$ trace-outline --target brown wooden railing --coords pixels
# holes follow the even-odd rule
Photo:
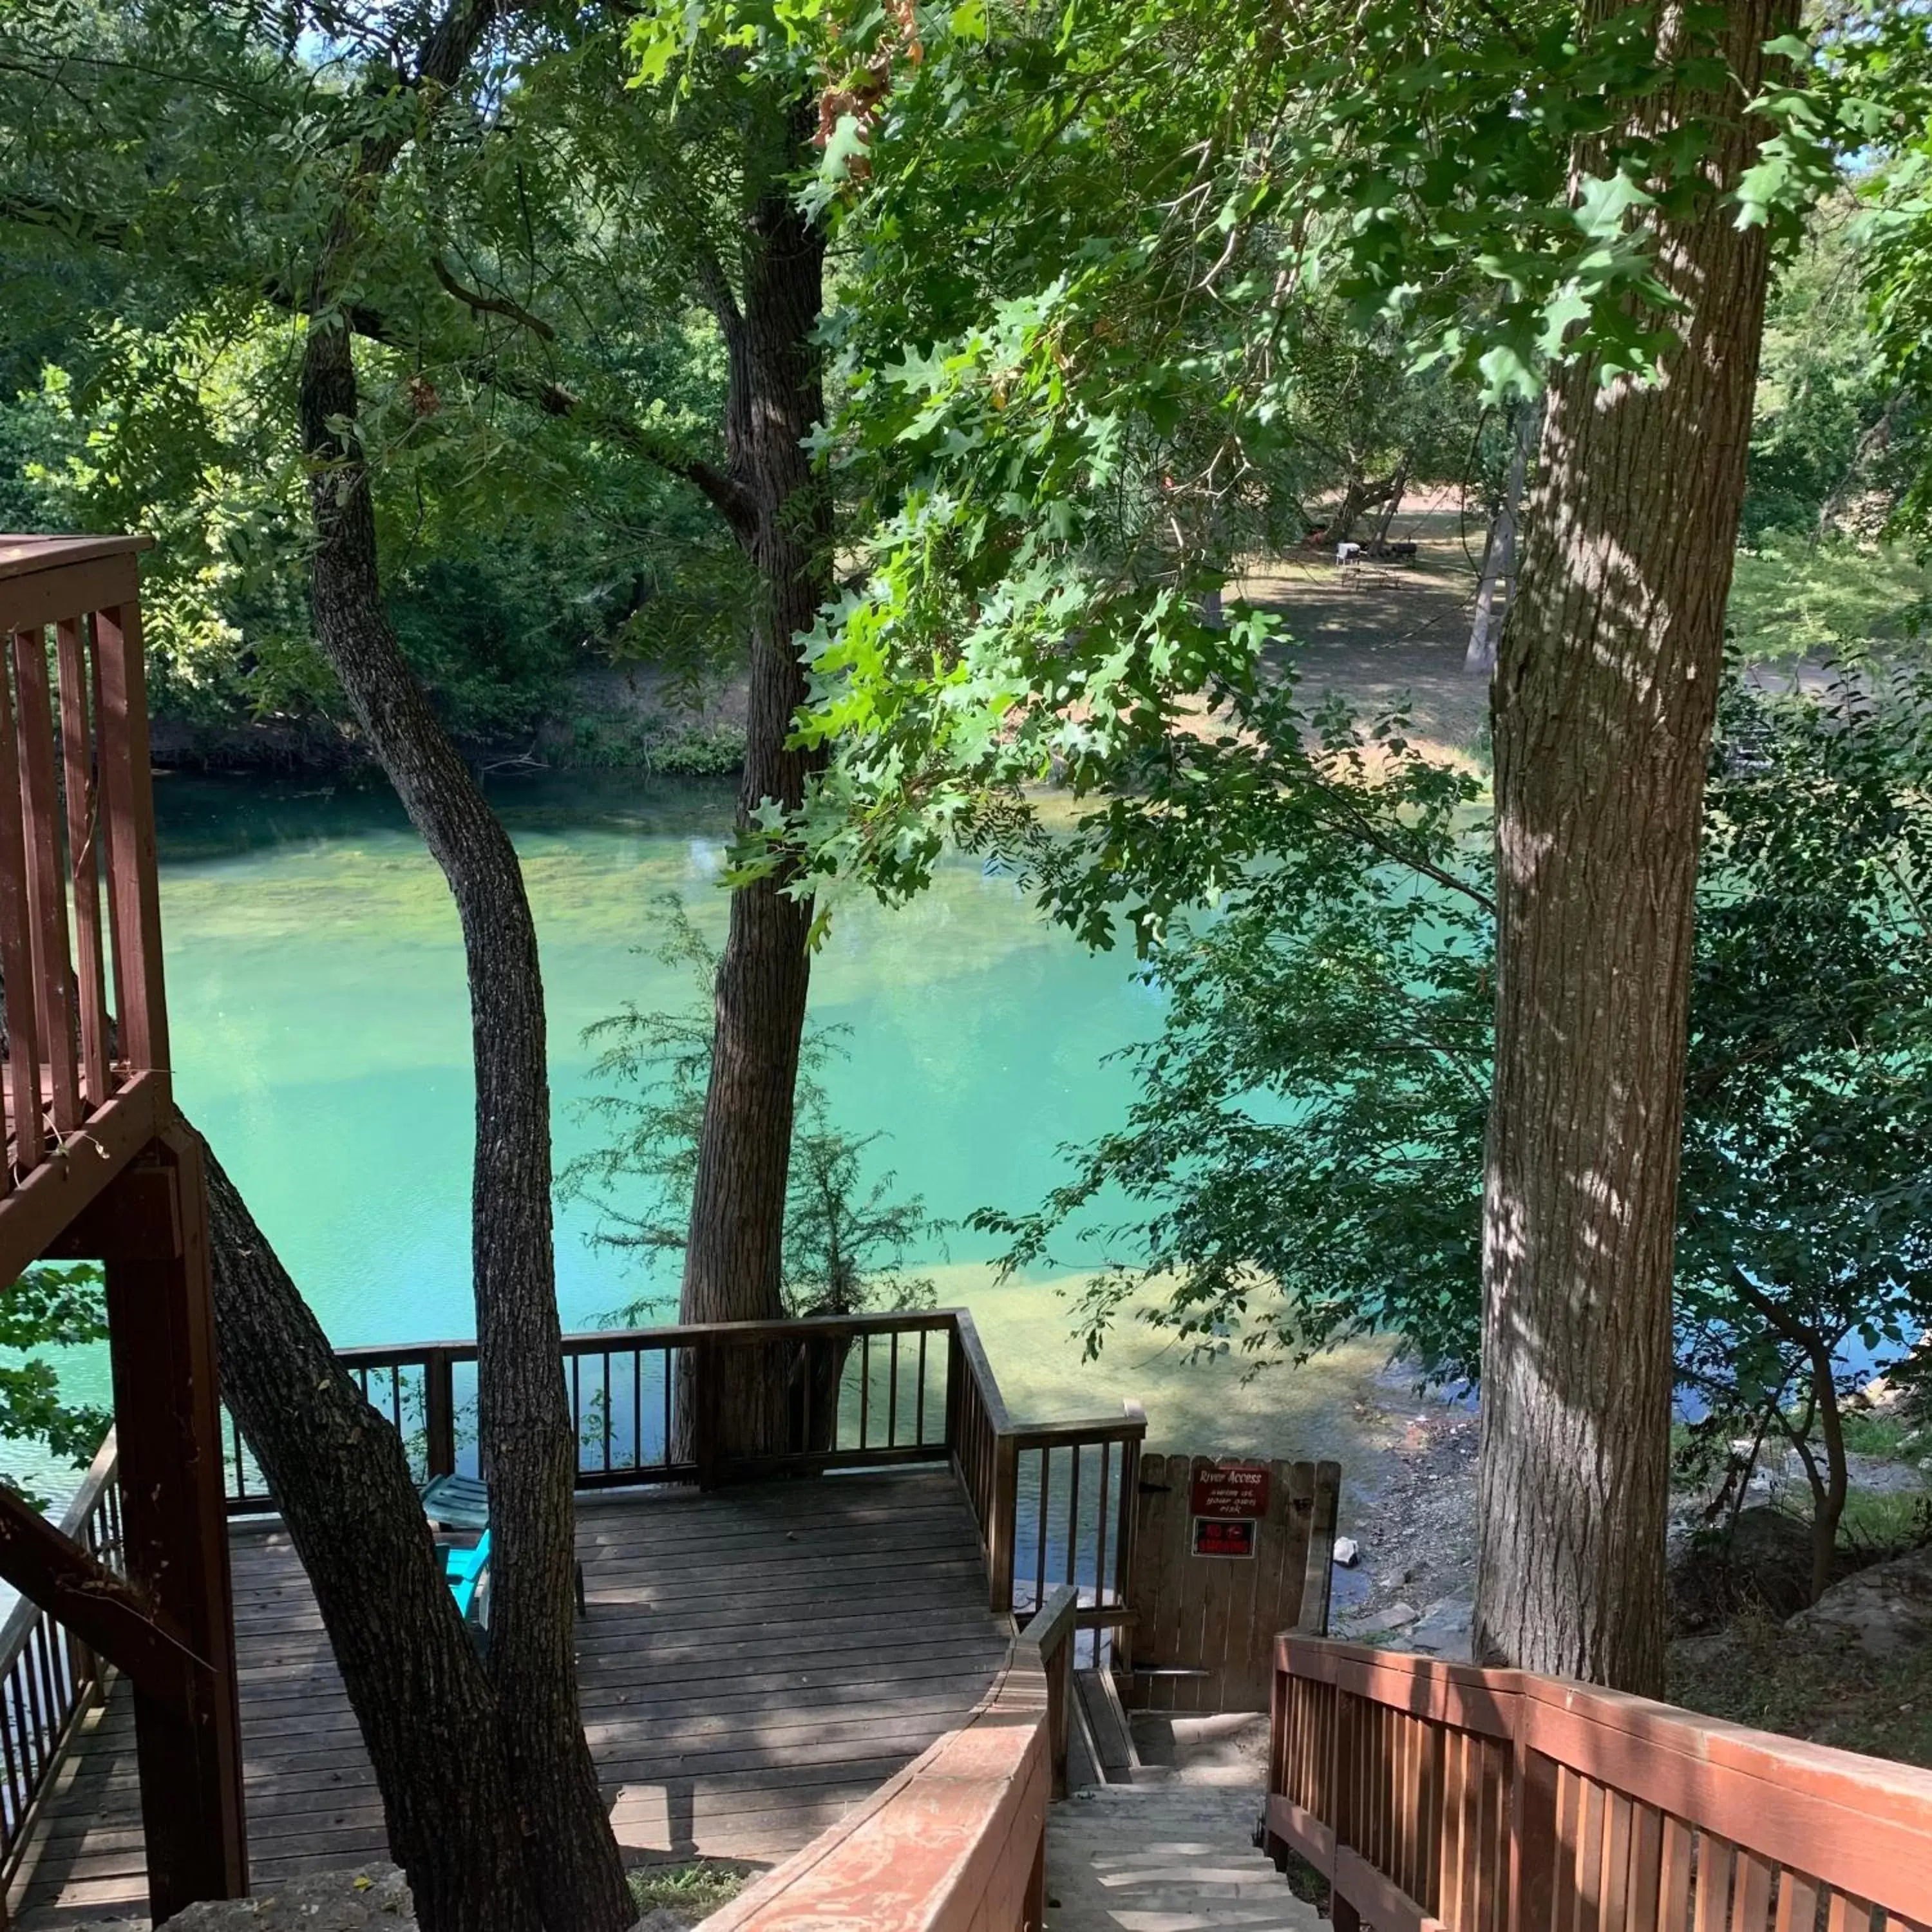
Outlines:
[[[0,1088],[0,1284],[10,1281],[123,1160],[152,1138],[169,1066],[136,562],[142,538],[58,539],[0,538],[0,986],[4,986],[8,1059]]]
[[[764,1474],[950,1462],[957,1469],[980,1527],[993,1608],[1023,1616],[1038,1612],[1057,1584],[1076,1589],[1079,1629],[1103,1633],[1128,1621],[1127,1582],[1144,1416],[1132,1406],[1120,1416],[1048,1424],[1014,1424],[967,1312],[940,1310],[792,1321],[592,1331],[564,1338],[564,1366],[580,1446],[577,1486],[583,1490],[664,1483],[710,1484]],[[452,1341],[339,1352],[365,1396],[402,1433],[419,1477],[474,1468],[475,1343]],[[710,1393],[730,1381],[735,1356],[754,1350],[792,1392],[783,1435],[754,1454],[733,1449],[720,1431]],[[227,1507],[232,1515],[272,1510],[272,1498],[231,1421],[226,1446]]]
[[[1073,1585],[1081,1594],[1077,1621],[1082,1629],[1105,1630],[1130,1620],[1127,1588],[1145,1415],[1136,1404],[1126,1405],[1122,1415],[1050,1424],[1016,1424],[1010,1418],[969,1314],[954,1311],[948,1426],[955,1459],[980,1527],[994,1609],[1036,1615],[1055,1583]]]
[[[76,1725],[104,1693],[104,1666],[95,1654],[45,1612],[22,1597],[0,1628],[0,1898],[19,1862],[40,1798],[52,1780]],[[58,1525],[62,1532],[116,1571],[123,1569],[116,1439],[111,1431]]]
[[[1048,1797],[1064,1794],[1076,1594],[1069,1586],[1049,1590],[1045,1606],[1016,1637],[1002,1673],[973,1716],[798,1853],[706,1922],[706,1932],[794,1932],[801,1926],[866,1928],[868,1932],[1042,1932],[1046,1922],[1046,1835]]]
[[[1526,1673],[1462,1666],[1312,1640],[1278,1638],[1266,1834],[1278,1858],[1295,1852],[1330,1880],[1336,1932],[1369,1922],[1378,1932],[1901,1932],[1932,1924],[1932,1774],[1697,1717],[1667,1706]]]

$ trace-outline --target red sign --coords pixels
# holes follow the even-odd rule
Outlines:
[[[1192,1553],[1198,1557],[1252,1558],[1256,1555],[1256,1523],[1252,1520],[1226,1520],[1196,1516],[1192,1523]]]
[[[1214,1467],[1195,1468],[1191,1476],[1190,1513],[1193,1516],[1226,1521],[1256,1521],[1266,1517],[1269,1496],[1270,1469],[1266,1462],[1226,1462]]]

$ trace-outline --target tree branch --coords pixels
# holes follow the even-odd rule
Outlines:
[[[589,404],[559,382],[526,372],[478,362],[464,365],[466,373],[553,417],[578,422],[612,437],[638,456],[692,485],[712,503],[738,536],[746,538],[755,527],[757,511],[749,493],[723,470],[633,418]]]
[[[512,320],[548,343],[555,342],[556,332],[551,325],[526,310],[507,296],[489,296],[470,290],[458,282],[440,256],[431,256],[431,269],[440,284],[450,295],[476,313],[497,314]]]

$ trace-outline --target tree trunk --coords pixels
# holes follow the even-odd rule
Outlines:
[[[1658,272],[1686,301],[1660,382],[1600,376],[1587,357],[1561,370],[1550,393],[1521,580],[1492,690],[1498,914],[1496,1059],[1485,1184],[1484,1400],[1477,1658],[1654,1694],[1664,1687],[1665,1536],[1672,1366],[1672,1274],[1696,854],[1767,279],[1765,230],[1742,228],[1708,185],[1696,208],[1658,226]],[[1697,123],[1710,130],[1709,182],[1734,184],[1758,137],[1741,112],[1763,74],[1762,46],[1794,16],[1790,0],[1731,0],[1724,46],[1742,86],[1718,96],[1664,92],[1642,105],[1648,128]]]
[[[433,713],[399,650],[380,593],[369,481],[355,430],[358,399],[350,338],[339,316],[311,317],[300,378],[301,427],[316,531],[310,589],[316,634],[376,757],[448,882],[461,922],[468,974],[476,1090],[472,1224],[478,1355],[478,1432],[490,1493],[493,1574],[490,1676],[496,1691],[513,1786],[526,1822],[541,1915],[553,1932],[620,1932],[634,1917],[579,1715],[574,1639],[574,1484],[578,1446],[562,1374],[551,1224],[551,1143],[542,987],[537,943],[519,865],[508,837]]]
[[[758,571],[762,598],[752,644],[746,752],[736,820],[742,836],[768,802],[790,810],[802,804],[814,758],[788,745],[793,719],[808,689],[796,639],[812,629],[832,588],[830,500],[804,440],[823,416],[823,386],[813,335],[823,304],[824,232],[796,208],[790,183],[815,125],[809,101],[786,108],[783,154],[747,219],[741,302],[719,286],[711,295],[729,355],[726,442],[730,470],[751,507],[738,534]],[[728,936],[716,976],[712,1058],[699,1148],[680,1308],[683,1322],[776,1318],[782,1316],[782,1252],[796,1073],[808,988],[812,901],[788,891],[795,873],[784,865],[733,892]],[[736,1371],[716,1411],[729,1450],[751,1450],[784,1425],[782,1376],[746,1351],[732,1352]]]
[[[1815,1604],[1832,1586],[1835,1570],[1838,1534],[1848,1496],[1849,1470],[1843,1432],[1843,1420],[1829,1354],[1824,1352],[1813,1366],[1814,1394],[1826,1454],[1826,1470],[1822,1484],[1816,1483],[1815,1463],[1808,1454],[1808,1466],[1814,1474],[1814,1511],[1812,1538],[1812,1564],[1809,1601]]]
[[[424,1932],[536,1932],[539,1922],[498,1724],[496,1699],[456,1612],[397,1433],[362,1397],[225,1172],[206,1145],[211,1249],[222,1393],[262,1468],[314,1591],[331,1646],[377,1777],[390,1851],[406,1872]]]
[[[1386,502],[1395,484],[1392,478],[1378,482],[1369,481],[1352,470],[1340,505],[1324,534],[1324,542],[1338,542],[1350,538],[1356,523],[1366,510]]]
[[[1502,499],[1490,526],[1465,662],[1466,671],[1487,676],[1494,670],[1500,616],[1505,615],[1516,579],[1518,519],[1528,460],[1541,424],[1541,405],[1520,404],[1511,456]],[[1498,589],[1502,592],[1503,609],[1496,608]]]
[[[1408,467],[1408,458],[1406,454],[1400,462],[1394,476],[1390,482],[1375,538],[1372,540],[1371,554],[1380,556],[1384,554],[1391,528],[1406,495]]]

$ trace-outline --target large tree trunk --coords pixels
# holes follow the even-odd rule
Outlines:
[[[813,758],[787,743],[807,686],[796,640],[812,628],[832,585],[830,497],[803,440],[823,416],[823,386],[813,335],[823,302],[823,230],[797,208],[789,183],[815,125],[808,101],[786,109],[782,152],[747,220],[740,302],[718,286],[710,291],[730,358],[726,436],[730,470],[751,507],[739,534],[758,572],[762,596],[752,648],[746,753],[737,812],[742,834],[768,801],[790,809],[802,803]],[[772,1318],[782,1316],[782,1251],[796,1072],[808,989],[812,899],[790,894],[793,873],[783,866],[733,892],[729,932],[716,980],[712,1059],[699,1148],[680,1311],[684,1322]],[[748,1366],[742,1388],[728,1393],[719,1414],[730,1448],[749,1448],[783,1424],[784,1412],[767,1375]]]
[[[1694,212],[1658,224],[1658,272],[1687,303],[1659,383],[1600,376],[1587,358],[1562,370],[1550,390],[1520,584],[1492,690],[1498,916],[1496,1060],[1485,1192],[1484,1406],[1476,1647],[1478,1658],[1654,1694],[1664,1682],[1664,1556],[1672,1366],[1672,1275],[1695,862],[1767,279],[1765,230],[1740,228],[1715,190],[1734,184],[1757,139],[1740,111],[1763,74],[1762,45],[1795,16],[1789,0],[1731,0],[1724,46],[1742,85],[1720,97],[1666,93],[1645,104],[1648,126],[1697,122],[1711,130],[1710,187]]]
[[[525,1817],[542,1918],[554,1932],[620,1932],[634,1916],[580,1719],[574,1641],[574,1484],[578,1446],[561,1370],[551,1222],[551,1141],[542,986],[536,938],[518,862],[506,834],[434,715],[399,650],[380,593],[369,480],[355,432],[358,397],[350,339],[340,317],[323,314],[310,319],[300,379],[301,424],[315,530],[310,589],[316,635],[386,773],[448,880],[461,922],[468,974],[476,1090],[472,1228],[478,1354],[478,1433],[490,1491],[493,1576],[490,1661],[514,1792]]]
[[[331,1345],[212,1150],[206,1150],[211,1250],[222,1393],[260,1465],[314,1590],[331,1645],[377,1777],[390,1851],[406,1872],[424,1932],[536,1932],[539,1922],[492,1689],[458,1616],[396,1432],[371,1409],[336,1360]]]

